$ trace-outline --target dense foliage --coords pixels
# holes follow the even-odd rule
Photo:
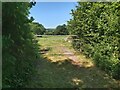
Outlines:
[[[68,31],[65,24],[61,25],[58,25],[55,30],[54,33],[54,35],[68,35]]]
[[[36,22],[32,22],[31,24],[30,22],[30,28],[33,33],[39,35],[43,35],[44,34],[46,30],[44,26],[43,25]]]
[[[107,72],[115,78],[120,79],[120,9],[120,3],[118,2],[96,2],[98,3],[92,2],[79,2],[78,5],[75,10],[72,10],[72,13],[71,13],[73,17],[69,22],[68,20],[68,29],[70,34],[74,34],[78,36],[79,38],[74,40],[73,43],[74,48],[81,52],[82,52],[88,57],[92,57],[93,59],[96,63],[96,65]]]
[[[8,2],[3,2],[2,5],[2,45],[2,60],[3,58],[2,64],[3,62],[2,67],[3,70],[2,75],[2,82],[3,88],[8,87],[26,87],[24,86],[28,84],[26,84],[30,78],[34,70],[35,64],[37,60],[38,56],[37,52],[38,48],[36,43],[34,43],[34,40],[32,32],[31,34],[29,23],[33,22],[32,21],[28,19],[29,11],[29,10],[34,4],[35,3],[21,2],[14,2],[6,3]]]
[[[64,23],[63,25],[59,25],[54,29],[47,29],[45,33],[47,35],[68,35],[69,31],[68,33],[67,27]]]
[[[54,30],[56,30],[52,28],[48,28],[48,30],[47,28],[44,34],[47,35],[54,35]]]

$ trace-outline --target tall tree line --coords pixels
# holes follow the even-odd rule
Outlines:
[[[67,28],[66,24],[62,24],[64,25],[59,25],[54,29],[47,29],[45,33],[47,35],[68,35],[69,33],[67,29]]]
[[[71,16],[72,14],[73,18],[68,21],[68,25],[67,27],[69,31],[70,34],[74,34],[78,36],[79,38],[73,41],[73,47],[77,50],[83,53],[88,57],[92,57],[93,59],[96,63],[96,65],[107,72],[115,78],[118,79],[120,79],[120,40],[120,2],[78,2],[78,4],[76,7],[76,9],[72,10]]]

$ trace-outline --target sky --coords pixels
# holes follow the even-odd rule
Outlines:
[[[72,18],[70,14],[71,10],[71,9],[75,9],[75,6],[78,4],[75,2],[37,2],[35,6],[33,6],[30,10],[30,16],[33,16],[34,20],[35,18],[34,22],[38,22],[43,25],[44,25],[45,28],[55,28],[59,25],[66,24],[67,21]]]

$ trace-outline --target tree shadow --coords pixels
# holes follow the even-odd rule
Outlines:
[[[82,66],[83,67],[81,67],[77,65],[72,64],[69,59],[64,60],[56,62],[50,62],[52,61],[47,58],[43,57],[42,56],[40,61],[39,59],[36,66],[36,73],[30,81],[29,87],[34,88],[80,88],[78,89],[83,88],[118,88],[118,84],[116,84],[115,80],[111,79],[106,73],[100,70],[94,66],[88,67],[90,68]]]

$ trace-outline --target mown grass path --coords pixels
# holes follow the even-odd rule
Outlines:
[[[30,80],[29,87],[40,88],[116,88],[120,87],[120,86],[117,81],[113,79],[109,76],[103,71],[102,71],[96,67],[92,60],[87,58],[83,55],[79,53],[78,53],[72,48],[71,43],[67,42],[64,39],[68,36],[44,36],[40,38],[37,38],[39,42],[41,48],[40,51],[42,54],[42,59],[40,60],[38,60],[35,76]]]

